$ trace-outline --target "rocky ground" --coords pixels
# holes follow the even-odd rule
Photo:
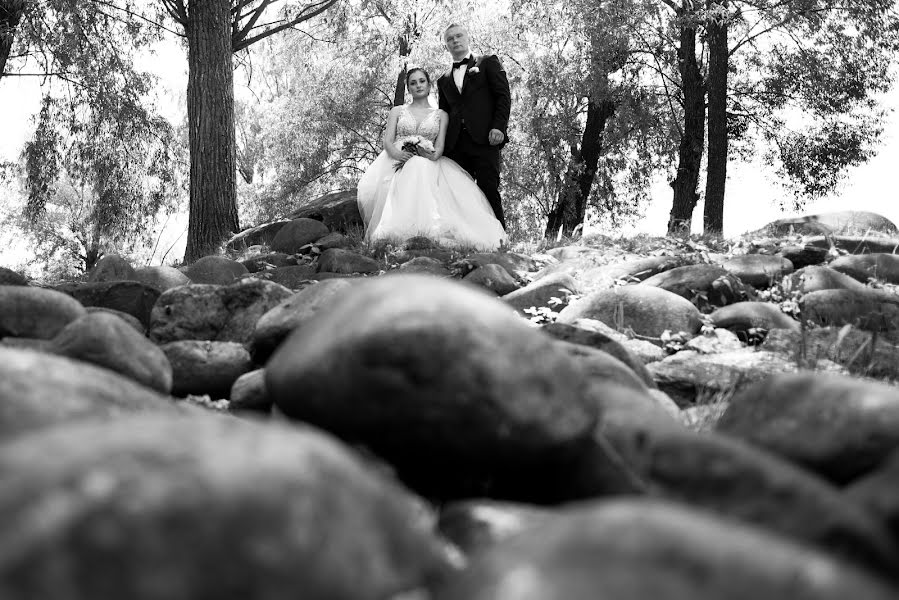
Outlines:
[[[467,253],[418,240],[369,246],[337,232],[338,223],[301,217],[248,230],[230,242],[230,256],[209,256],[185,268],[135,267],[116,255],[103,258],[85,280],[39,286],[0,268],[0,599],[161,599],[240,598],[497,600],[614,599],[890,599],[899,597],[899,312],[899,233],[891,222],[870,213],[841,213],[778,222],[729,244],[667,239],[588,239],[538,252]]]

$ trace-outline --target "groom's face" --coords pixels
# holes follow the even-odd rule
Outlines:
[[[469,39],[468,32],[462,27],[452,27],[446,31],[445,36],[446,47],[455,60],[461,59],[469,54]]]

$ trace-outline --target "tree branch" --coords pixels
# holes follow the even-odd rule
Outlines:
[[[335,4],[338,0],[319,0],[318,2],[308,5],[297,15],[293,18],[280,25],[248,38],[244,37],[249,33],[251,26],[257,22],[263,11],[273,0],[263,0],[263,4],[259,6],[248,24],[241,29],[241,32],[236,39],[232,38],[232,51],[235,52],[245,49],[254,43],[281,31],[292,27],[302,22],[310,19],[322,13]]]

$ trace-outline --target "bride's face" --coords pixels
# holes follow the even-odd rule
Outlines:
[[[407,88],[410,94],[414,99],[428,96],[430,93],[430,85],[424,73],[420,71],[415,71],[409,78],[407,84]]]

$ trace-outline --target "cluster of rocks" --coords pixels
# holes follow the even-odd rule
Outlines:
[[[380,262],[351,251],[346,238],[315,219],[299,218],[241,234],[244,261],[209,256],[183,269],[132,266],[119,257],[105,257],[84,281],[38,288],[11,271],[0,270],[0,508],[0,598],[246,598],[375,599],[750,598],[896,598],[899,588],[899,389],[889,384],[897,368],[895,340],[899,257],[869,250],[888,246],[887,236],[850,247],[849,237],[814,220],[775,224],[742,255],[718,256],[699,246],[673,242],[655,256],[630,255],[595,246],[564,246],[534,257],[508,252],[462,255],[415,239]],[[228,414],[176,399],[193,394],[224,401]],[[801,239],[792,234],[809,222],[814,228]]]

